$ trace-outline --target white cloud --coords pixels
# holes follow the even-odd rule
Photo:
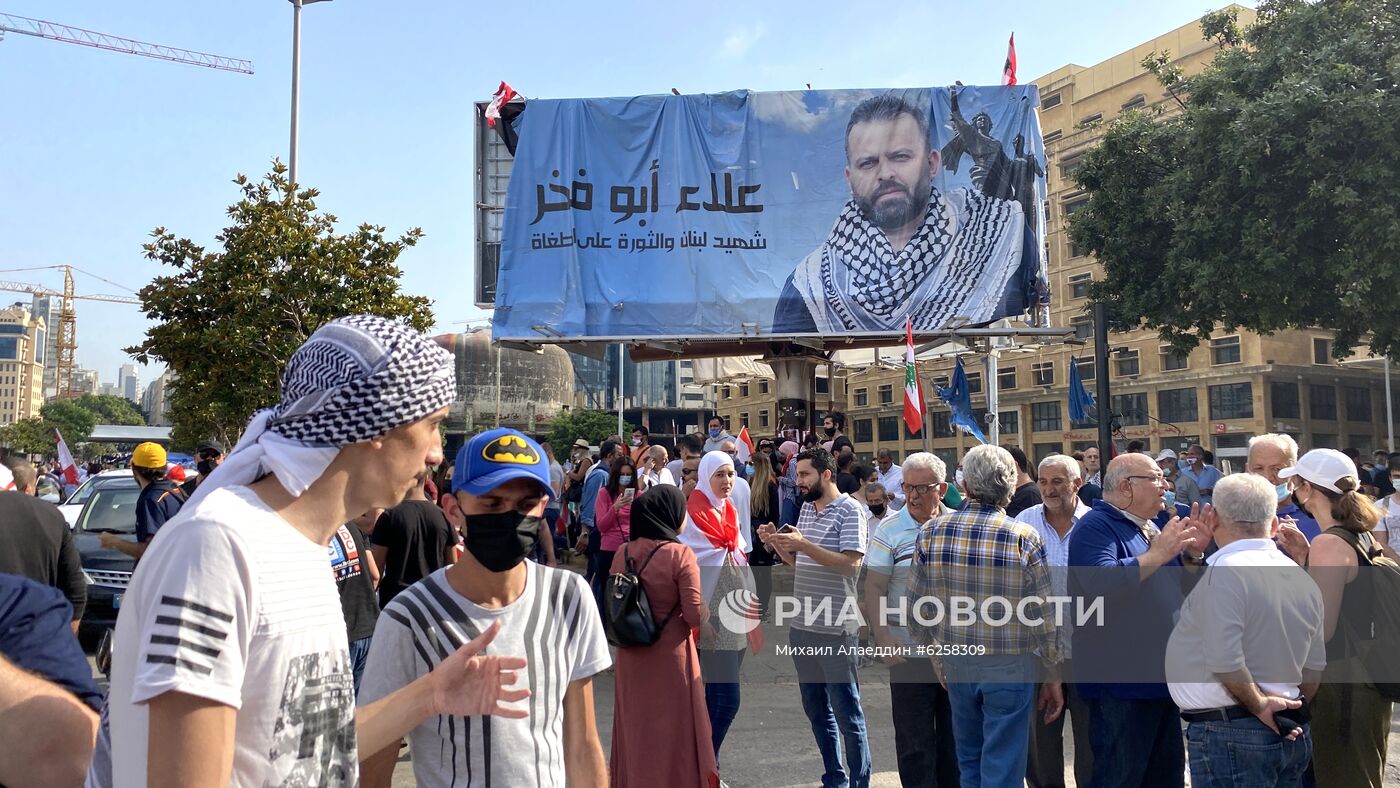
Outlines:
[[[742,57],[762,38],[766,31],[766,26],[761,20],[749,26],[737,29],[730,33],[725,39],[721,47],[722,56],[732,59],[737,59]]]

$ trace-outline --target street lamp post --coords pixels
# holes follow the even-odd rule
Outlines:
[[[289,179],[292,184],[297,184],[298,132],[300,52],[301,26],[301,11],[304,4],[330,0],[289,0],[294,6],[292,70],[289,166]]]

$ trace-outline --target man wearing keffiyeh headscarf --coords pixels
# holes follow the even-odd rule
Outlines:
[[[932,185],[941,155],[930,143],[928,116],[897,96],[886,94],[863,101],[852,113],[846,130],[846,177],[852,193],[826,241],[798,264],[779,297],[772,332],[833,334],[855,331],[903,331],[909,318],[915,330],[936,330],[958,315],[977,325],[1024,312],[1033,301],[1038,273],[1038,251],[1017,202],[961,188],[941,192]]]
[[[439,427],[456,395],[452,356],[427,338],[385,318],[353,315],[322,326],[292,355],[282,377],[280,403],[255,415],[236,448],[151,542],[122,601],[114,640],[111,686],[87,785],[358,784],[358,753],[374,753],[432,716],[491,715],[519,718],[526,712],[504,705],[527,697],[525,690],[506,690],[525,660],[479,654],[497,633],[494,627],[459,649],[432,674],[373,704],[355,709],[342,609],[326,551],[337,527],[368,509],[397,505],[424,468],[443,460]]]

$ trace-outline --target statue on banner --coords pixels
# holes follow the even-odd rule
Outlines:
[[[916,330],[937,330],[959,315],[973,324],[988,323],[999,315],[1023,313],[1035,301],[1038,266],[1036,243],[1014,192],[1005,195],[960,187],[942,192],[933,185],[942,154],[931,144],[927,116],[897,96],[885,94],[865,100],[852,112],[846,128],[846,178],[852,193],[825,242],[799,262],[783,288],[774,315],[773,333],[902,332],[908,317]],[[971,154],[978,169],[991,165],[989,142],[996,146],[995,155],[1005,159],[1000,144],[989,136],[990,118],[976,118],[970,125],[957,116],[954,127],[962,142],[948,150],[953,155]]]

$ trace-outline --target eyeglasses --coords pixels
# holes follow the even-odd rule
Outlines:
[[[737,456],[737,450],[733,451],[725,451],[723,452],[732,458]]]
[[[916,493],[921,496],[931,494],[940,484],[928,484],[912,485],[904,482],[901,486],[906,497]]]
[[[1166,484],[1166,480],[1164,476],[1160,474],[1155,475],[1132,475],[1125,478],[1131,479],[1145,479],[1150,481],[1155,486],[1163,486]]]

